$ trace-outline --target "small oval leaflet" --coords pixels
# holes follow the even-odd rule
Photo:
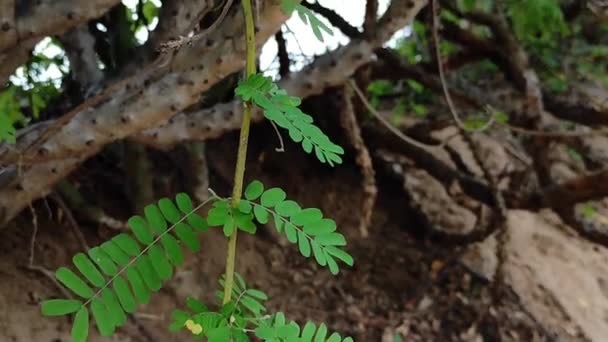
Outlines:
[[[264,191],[264,187],[262,183],[257,180],[253,180],[247,187],[244,194],[246,199],[252,201],[250,200],[255,200],[261,196]]]
[[[262,194],[261,199],[261,204],[266,207],[273,207],[279,203],[283,202],[286,198],[286,194],[282,189],[278,188],[270,188],[272,189],[267,190]]]

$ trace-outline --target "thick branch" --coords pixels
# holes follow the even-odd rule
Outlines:
[[[82,161],[94,154],[106,144],[128,136],[138,131],[158,125],[170,118],[173,114],[187,107],[198,100],[199,94],[224,77],[241,69],[244,63],[243,52],[243,27],[239,10],[206,40],[202,40],[191,46],[185,46],[176,55],[164,74],[137,78],[116,90],[112,97],[95,108],[90,108],[77,114],[37,151],[37,157],[49,161],[22,168],[23,172],[0,192],[0,207],[3,211],[2,222],[9,220],[30,201],[46,194],[54,183],[64,177]],[[258,40],[259,45],[273,35],[287,18],[278,4],[266,6],[260,10]],[[5,156],[19,155],[21,149],[25,145],[19,142],[15,149],[5,149]],[[31,141],[26,135],[19,140]],[[35,135],[38,130],[31,130]],[[17,167],[9,166],[6,170]]]
[[[205,15],[209,13],[215,6],[214,1],[198,0],[183,0],[181,1],[168,1],[164,2],[159,15],[159,21],[158,28],[153,32],[151,37],[152,45],[156,50],[162,43],[184,36],[195,29]]]
[[[113,6],[119,4],[121,0],[90,0],[86,1],[72,0],[38,1],[17,1],[13,20],[7,18],[11,10],[5,11],[5,6],[9,6],[13,1],[3,1],[0,10],[2,23],[0,23],[0,85],[4,82],[17,66],[24,63],[30,51],[39,40],[47,36],[62,34],[72,28],[102,15]]]
[[[172,118],[167,124],[157,128],[149,129],[132,137],[141,142],[159,148],[167,148],[184,141],[193,140],[203,140],[218,137],[229,131],[238,129],[242,118],[242,105],[237,99],[229,103],[217,105],[211,108],[189,113],[181,113]],[[359,67],[370,62],[373,55],[372,48],[367,41],[355,41],[348,45],[316,59],[314,63],[306,67],[299,72],[288,75],[279,82],[279,86],[286,90],[289,95],[303,98],[320,94],[327,88],[343,84]],[[255,110],[252,119],[254,121],[260,121],[263,117],[261,111]]]
[[[364,23],[364,33],[368,35],[373,34],[377,22],[378,2],[377,0],[366,0],[366,7]]]
[[[306,67],[298,73],[292,74],[280,81],[279,85],[291,95],[303,98],[320,94],[327,88],[343,84],[357,69],[373,60],[374,56],[373,51],[381,46],[384,41],[373,39],[371,40],[354,40],[349,44],[316,59],[314,63]],[[173,117],[166,125],[144,131],[132,138],[152,146],[166,148],[183,141],[192,140],[203,140],[220,136],[226,132],[238,129],[242,113],[238,100],[227,104],[221,104],[209,109],[205,109],[191,113],[182,113]],[[400,10],[408,0],[395,0],[384,17],[392,16],[392,20],[384,20],[377,30],[378,35],[382,37],[390,37],[395,31],[409,23],[427,1],[419,0],[409,12]],[[262,116],[259,111],[255,111],[252,120],[261,120]]]
[[[126,85],[124,89],[117,90],[115,96],[95,109],[90,109],[78,114],[55,136],[48,141],[39,152],[48,161],[34,165],[9,182],[0,192],[0,222],[7,222],[32,200],[45,195],[53,184],[64,177],[81,162],[95,153],[105,144],[158,125],[197,100],[200,93],[225,76],[243,67],[242,25],[235,25],[239,18],[235,12],[231,20],[218,29],[218,33],[190,47],[183,47],[174,59],[167,73],[153,78],[139,79]],[[373,58],[372,50],[383,43],[382,38],[390,37],[397,30],[409,23],[427,1],[425,0],[394,0],[381,23],[377,35],[371,41],[353,41],[348,48],[344,48],[345,54],[361,65]],[[258,42],[262,42],[277,31],[286,18],[277,4],[262,9],[258,18]],[[326,86],[332,86],[330,76],[332,71],[338,77],[337,69],[344,71],[339,62],[328,55],[317,60],[323,65],[329,65],[330,69],[315,70],[310,68],[303,70]],[[230,106],[240,106],[237,102],[217,107],[216,116],[223,118],[219,126],[207,126],[207,136],[211,136],[213,129],[218,135],[227,129],[236,129],[230,125],[241,112],[234,109],[233,115],[226,118],[221,115],[229,111]],[[314,84],[291,76],[283,82],[293,82],[293,86],[283,85],[291,94],[315,94]],[[174,118],[170,127],[179,122],[186,127],[191,128],[184,113]],[[16,175],[16,166],[3,169],[10,174]],[[26,135],[20,138],[25,142],[20,147],[33,139]],[[168,140],[179,141],[181,136],[170,138],[166,134]],[[349,76],[342,74],[339,81],[344,82]],[[154,136],[152,131],[137,137]],[[32,129],[33,134],[39,134],[40,130]],[[8,154],[19,153],[18,148],[15,152],[4,151]],[[61,160],[53,162],[51,156]],[[162,131],[157,136],[160,141]],[[217,133],[216,127],[223,131]]]

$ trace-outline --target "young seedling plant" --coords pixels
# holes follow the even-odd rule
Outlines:
[[[288,241],[295,244],[304,257],[311,258],[337,275],[342,264],[353,266],[353,259],[344,249],[346,241],[343,235],[336,231],[336,221],[328,218],[317,208],[303,208],[279,188],[266,188],[260,181],[253,181],[242,191],[252,106],[258,106],[262,109],[266,118],[287,131],[292,140],[300,144],[305,152],[314,154],[318,160],[331,166],[341,163],[344,150],[332,142],[313,122],[313,118],[299,110],[301,99],[290,96],[269,78],[255,72],[255,30],[251,0],[241,0],[245,19],[247,53],[245,78],[239,83],[235,93],[243,102],[243,114],[232,195],[226,198],[215,195],[208,200],[195,206],[188,194],[180,193],[174,199],[164,198],[145,207],[143,216],[136,215],[127,220],[131,233],[122,233],[101,244],[73,257],[73,267],[60,267],[56,272],[56,278],[76,299],[52,299],[42,302],[42,314],[49,316],[73,315],[72,342],[87,341],[91,317],[101,336],[112,336],[116,329],[127,322],[127,315],[135,312],[138,305],[149,303],[152,293],[159,291],[165,282],[171,278],[175,268],[184,263],[183,246],[194,253],[201,249],[197,233],[204,233],[211,227],[221,227],[228,241],[225,273],[219,281],[218,310],[213,310],[197,299],[187,297],[185,305],[188,310],[175,310],[172,314],[171,332],[186,329],[198,340],[205,338],[210,342],[249,341],[254,336],[263,341],[284,342],[325,341],[329,342],[352,341],[352,338],[329,332],[326,325],[309,322],[302,326],[287,319],[282,312],[268,313],[263,303],[268,298],[262,291],[250,288],[242,277],[234,272],[238,231],[255,235],[257,227],[255,223],[266,224],[272,220],[277,231],[285,235]],[[292,0],[282,0],[283,10],[289,14],[296,11],[304,21],[310,24],[316,37],[322,40],[323,32],[331,35],[331,30],[320,21],[307,9]],[[198,211],[207,205],[211,206],[206,217],[199,216]]]

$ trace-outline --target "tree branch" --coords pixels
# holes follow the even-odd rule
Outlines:
[[[287,76],[279,81],[279,85],[291,95],[303,98],[320,94],[327,88],[340,85],[346,82],[357,69],[373,60],[374,56],[373,51],[385,42],[374,38],[369,40],[354,40],[347,45],[317,58],[315,62],[298,72]],[[203,140],[218,137],[228,131],[238,129],[242,114],[240,102],[235,100],[229,103],[216,105],[212,108],[204,109],[188,113],[181,113],[175,116],[165,125],[144,131],[130,138],[158,148],[167,148],[186,140]],[[394,0],[385,17],[392,16],[393,20],[384,20],[378,27],[377,32],[380,37],[389,37],[399,28],[403,27],[410,22],[427,1],[420,0],[408,11],[401,10],[409,0]],[[262,113],[255,109],[251,120],[258,121],[263,118]]]
[[[277,43],[278,51],[277,53],[279,62],[279,76],[284,77],[290,73],[290,59],[287,51],[286,42],[281,29],[275,35],[275,39]]]
[[[199,94],[207,90],[215,83],[224,77],[241,69],[244,64],[243,53],[243,25],[241,20],[236,19],[224,22],[220,29],[207,39],[199,41],[178,51],[164,73],[149,75],[138,77],[117,89],[111,97],[94,108],[86,108],[77,114],[64,126],[38,149],[35,156],[29,160],[22,158],[25,164],[18,167],[17,177],[0,191],[0,222],[5,222],[9,220],[33,199],[47,194],[54,183],[64,177],[82,161],[96,153],[106,144],[128,136],[138,131],[156,126],[166,121],[175,113],[187,107],[198,100]],[[258,40],[258,45],[262,43],[277,31],[287,17],[276,2],[260,9]],[[24,144],[18,141],[17,146],[4,146],[3,158],[14,158],[19,155]],[[17,165],[13,164],[4,169],[6,172],[17,169]],[[27,133],[18,140],[31,141]],[[233,18],[238,17],[240,10],[233,12]],[[30,129],[31,134],[40,134],[36,129]],[[34,162],[37,164],[29,166],[27,162]]]
[[[301,3],[304,6],[324,17],[334,26],[338,28],[341,31],[348,37],[352,39],[354,38],[358,38],[361,36],[361,32],[355,27],[348,23],[345,19],[332,9],[327,8],[323,6],[317,2],[312,3],[305,1]]]
[[[364,26],[364,34],[369,35],[373,35],[377,23],[378,1],[376,0],[366,0],[366,7],[364,23],[363,28]]]
[[[139,141],[153,138],[155,142],[164,140],[167,144],[199,136],[219,135],[229,129],[236,129],[232,126],[241,110],[233,109],[233,114],[227,117],[222,116],[235,106],[241,107],[237,101],[219,106],[212,111],[200,111],[199,115],[212,115],[223,120],[213,127],[213,121],[206,122],[204,127],[192,127],[188,116],[181,114],[170,120],[171,116],[195,102],[199,94],[227,75],[243,67],[242,25],[235,25],[235,21],[230,20],[208,39],[183,48],[178,52],[164,74],[134,80],[115,92],[112,97],[95,108],[89,108],[79,113],[64,127],[38,150],[34,165],[19,172],[16,164],[5,168],[4,172],[13,176],[0,191],[0,223],[9,221],[32,200],[47,194],[53,184],[67,175],[84,160],[98,152],[105,144],[129,136],[138,131],[149,130],[134,138]],[[373,59],[373,49],[379,46],[398,29],[408,24],[425,4],[427,0],[393,0],[374,37],[368,41],[357,40],[340,50],[345,57],[339,63],[333,58],[341,53],[335,51],[316,60],[325,68],[308,67],[301,71],[307,78],[289,77],[284,79],[282,85],[292,95],[304,96],[319,93],[326,87],[343,83],[352,72],[345,74],[347,58],[350,62],[351,71]],[[257,35],[259,44],[275,33],[286,18],[278,5],[268,5],[260,10]],[[10,150],[5,146],[4,155],[19,155],[19,148],[40,134],[40,129],[29,128],[32,133],[20,136],[17,147]],[[167,126],[155,133],[151,128],[169,120]],[[186,133],[175,136],[176,127],[187,127]],[[313,79],[324,86],[315,90]],[[193,116],[199,123],[204,119]]]
[[[85,95],[91,91],[94,86],[99,85],[104,76],[102,70],[100,70],[97,64],[97,57],[95,49],[95,42],[94,38],[90,33],[86,24],[75,28],[69,31],[59,39],[63,45],[70,64],[70,77],[79,85],[80,89]]]
[[[30,51],[38,41],[47,36],[62,34],[72,28],[102,15],[112,7],[120,3],[120,0],[90,0],[86,1],[72,0],[56,0],[52,1],[17,1],[13,21],[5,19],[4,13],[11,14],[11,10],[4,12],[4,5],[0,8],[2,13],[0,33],[0,84],[3,84],[16,67],[24,63]],[[13,1],[9,1],[6,5],[10,5]]]

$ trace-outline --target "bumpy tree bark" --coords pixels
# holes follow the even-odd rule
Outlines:
[[[32,128],[20,135],[16,146],[3,146],[0,161],[6,166],[4,171],[15,176],[0,192],[0,204],[3,222],[7,222],[31,201],[47,194],[55,183],[66,176],[82,161],[98,152],[103,146],[114,141],[132,136],[158,146],[193,139],[201,140],[222,134],[225,130],[238,128],[238,104],[220,104],[215,108],[175,115],[195,103],[201,94],[226,76],[242,68],[244,63],[243,28],[240,10],[235,8],[221,25],[206,38],[181,47],[175,54],[165,54],[136,74],[109,87],[99,95],[85,102],[62,118],[39,124],[39,129]],[[320,58],[300,73],[305,77],[287,77],[282,84],[291,95],[304,97],[321,93],[325,88],[343,83],[358,67],[372,60],[374,49],[380,46],[396,31],[412,20],[427,1],[394,0],[387,13],[379,22],[376,34],[363,40],[355,40],[339,51]],[[257,39],[260,44],[273,35],[286,18],[277,2],[266,4],[259,10]],[[24,166],[22,173],[15,172],[20,165]],[[163,124],[167,125],[158,129],[153,128]]]

